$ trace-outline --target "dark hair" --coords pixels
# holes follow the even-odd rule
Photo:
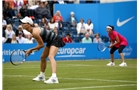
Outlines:
[[[23,35],[23,33],[21,32],[19,32],[18,35]]]
[[[113,29],[111,30],[114,30],[114,26],[110,25],[107,25]]]
[[[99,32],[98,34],[97,32],[96,35],[100,36]]]
[[[81,19],[84,23],[84,19],[82,17],[80,20],[81,23]]]
[[[5,2],[4,4],[4,8],[7,9],[11,9],[10,4],[9,2]],[[6,5],[7,5],[7,6],[6,7]]]
[[[91,19],[88,19],[87,22],[87,24],[89,20],[91,25],[92,22]]]
[[[34,23],[30,26],[35,27],[35,23]]]
[[[68,32],[66,35],[67,36],[71,36]]]
[[[50,23],[56,23],[55,22],[55,21],[53,17],[50,19]],[[52,21],[53,19],[53,22]]]
[[[43,4],[44,6],[43,2],[39,2],[39,5]]]
[[[40,26],[44,26],[45,24],[48,25],[48,22],[45,17],[41,19]],[[42,19],[44,19],[44,22],[42,22]]]

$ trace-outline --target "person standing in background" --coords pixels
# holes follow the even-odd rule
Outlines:
[[[122,62],[122,63],[118,65],[120,66],[127,66],[126,62],[125,62],[123,53],[122,52],[124,48],[128,45],[128,43],[127,39],[116,31],[114,30],[114,26],[110,25],[109,24],[106,28],[108,33],[108,37],[109,36],[111,40],[111,44],[110,44],[109,48],[111,48],[110,52],[111,62],[106,65],[109,66],[115,66],[114,59],[114,53],[118,48],[118,52],[120,55]]]

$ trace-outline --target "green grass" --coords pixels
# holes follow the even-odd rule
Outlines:
[[[59,79],[60,84],[45,84],[42,82],[38,82],[32,81],[32,78],[36,77],[39,73],[40,67],[39,69],[40,62],[26,62],[23,64],[18,66],[14,66],[10,64],[12,63],[7,63],[3,64],[3,90],[137,90],[137,61],[136,59],[132,59],[130,60],[126,60],[126,61],[128,65],[127,67],[119,67],[119,65],[121,62],[121,60],[116,60],[115,62],[116,66],[110,67],[106,66],[106,64],[110,61],[106,60],[91,60],[71,61],[57,61],[57,75]],[[48,65],[45,74],[47,80],[51,75],[51,69],[50,62],[48,62]]]

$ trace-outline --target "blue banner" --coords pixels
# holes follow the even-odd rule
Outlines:
[[[90,44],[74,43],[70,43],[72,44],[68,44],[64,47],[59,49],[59,50],[55,58],[57,60],[81,60],[98,59],[109,59],[110,57],[109,49],[107,49],[103,52],[99,52],[97,48],[97,44],[92,43]],[[5,62],[9,62],[11,53],[15,50],[26,50],[28,49],[36,46],[36,44],[3,44],[3,60],[5,60]],[[125,56],[125,58],[137,58],[137,44],[135,43],[130,43],[129,46],[126,47],[123,52]],[[40,57],[43,51],[43,48],[41,49],[37,52],[32,53],[27,59],[27,61],[39,61],[40,59]],[[120,58],[119,53],[118,55],[118,51],[116,51],[115,54],[115,58]]]
[[[101,4],[63,4],[56,4],[55,7],[55,11],[58,10],[60,10],[62,16],[65,22],[66,21],[67,21],[69,17],[71,11],[75,12],[75,15],[78,20],[78,23],[81,18],[84,18],[85,22],[86,23],[88,19],[91,19],[93,24],[94,24],[94,32],[97,33],[97,32],[101,34],[102,35],[107,35],[106,29],[106,25],[108,25],[110,24],[115,26],[115,30],[122,34],[124,36],[125,36],[128,41],[129,45],[125,48],[123,52],[125,56],[125,58],[137,58],[137,3],[136,1],[132,1],[130,2],[113,3]],[[68,44],[64,47],[59,49],[58,53],[55,58],[57,60],[73,60],[100,59],[108,59],[110,58],[109,49],[107,49],[103,52],[102,53],[97,50],[97,44],[92,43],[92,44],[73,43],[69,43],[71,44]],[[3,44],[3,60],[4,60],[9,63],[11,51],[18,50],[22,49],[25,50],[33,47],[37,45],[35,44]],[[40,60],[40,57],[42,53],[43,49],[41,49],[41,50],[30,55],[27,59],[27,61],[35,61]],[[120,57],[117,51],[115,53],[115,58],[120,58]]]
[[[113,3],[95,4],[66,4],[62,5],[58,4],[55,5],[55,10],[54,14],[57,10],[60,10],[62,16],[64,20],[64,21],[68,21],[69,15],[70,17],[70,13],[72,10],[75,14],[75,16],[78,20],[79,23],[80,21],[80,19],[83,18],[85,23],[87,23],[87,20],[90,19],[91,19],[93,24],[94,24],[94,33],[100,33],[100,35],[106,35],[107,37],[106,26],[109,25],[114,25],[116,31],[117,31],[121,34],[126,37],[129,43],[136,43],[137,41],[137,1],[130,1],[126,2],[121,2]]]

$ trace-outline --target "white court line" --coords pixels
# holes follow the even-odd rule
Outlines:
[[[123,85],[115,85],[101,86],[92,86],[84,87],[80,87],[68,88],[54,89],[46,89],[49,90],[74,90],[79,89],[77,90],[86,89],[100,88],[108,88],[117,87],[121,87],[132,86],[136,86],[138,84],[125,84]]]
[[[117,66],[113,66],[99,65],[91,65],[77,64],[67,64],[63,65],[64,66],[60,65],[56,66],[59,68],[60,67],[78,67],[82,66],[87,67],[94,67],[98,66],[105,67],[121,67],[119,66],[115,65]],[[22,67],[18,66],[21,68],[11,67],[3,67],[3,69],[20,69],[33,68],[38,68],[40,67],[32,66],[28,66]],[[126,66],[128,67],[123,67],[126,68],[137,68],[137,66]],[[123,68],[122,66],[121,68]]]
[[[137,81],[132,81],[120,80],[112,80],[100,79],[95,79],[83,78],[60,78],[63,79],[68,79],[73,80],[71,79],[76,80],[85,80],[89,81],[87,80],[91,81],[89,80],[94,81],[104,81],[107,82],[105,81],[112,82],[124,82],[137,83]]]
[[[21,75],[3,75],[3,77],[25,77],[30,78],[28,77],[33,77],[33,76]]]
[[[59,77],[59,79],[73,80],[77,80],[90,81],[99,81],[112,82],[126,82],[133,83],[137,83],[137,81],[133,81],[121,80],[111,80],[101,79],[97,79],[83,78],[69,78]],[[32,78],[36,76],[21,75],[3,75],[3,77],[28,77]],[[45,77],[48,78],[50,77]]]
[[[2,69],[23,69],[36,68],[41,68],[39,67],[29,67],[25,66],[27,67],[21,67],[15,66],[13,67],[5,67]]]
[[[96,66],[105,67],[120,67],[119,65],[112,66],[102,65],[90,65],[78,64],[69,64],[65,66],[57,66],[60,67],[71,67],[69,66],[76,67],[82,66],[89,67],[98,67]],[[121,67],[122,68],[137,68],[137,66],[128,66],[126,67]]]
[[[3,69],[20,69],[33,68],[39,68],[41,67],[32,66],[20,67],[19,65],[20,68],[16,68],[15,66],[13,67],[3,67]],[[60,66],[59,65],[56,67],[73,67],[86,66],[94,66],[92,65],[86,65],[78,64],[72,65],[74,64],[70,64],[66,65]],[[17,66],[17,67],[18,67],[18,66]]]

